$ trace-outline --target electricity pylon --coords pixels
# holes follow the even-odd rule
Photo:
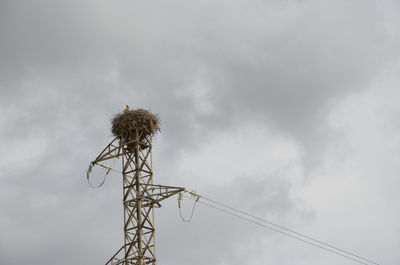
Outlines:
[[[153,212],[155,207],[160,207],[160,201],[186,190],[180,187],[175,187],[153,184],[152,159],[152,135],[143,130],[137,128],[128,137],[118,137],[114,138],[91,164],[93,166],[97,164],[102,165],[102,162],[110,159],[121,158],[122,164],[123,192],[124,224],[124,245],[107,261],[106,265],[143,265],[147,264],[156,265],[155,240],[155,228]]]

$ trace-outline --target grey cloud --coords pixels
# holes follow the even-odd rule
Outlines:
[[[339,1],[328,3],[313,1],[236,1],[230,2],[134,1],[1,1],[0,6],[0,108],[2,112],[0,129],[3,145],[7,150],[16,150],[30,161],[18,161],[18,154],[1,155],[3,161],[12,160],[1,167],[0,264],[42,264],[101,263],[117,249],[122,241],[119,178],[110,176],[108,186],[99,191],[92,191],[86,186],[84,172],[88,163],[111,137],[108,131],[110,118],[126,104],[148,108],[162,116],[162,133],[159,137],[158,156],[164,158],[154,171],[173,173],[182,151],[194,152],[211,137],[250,122],[272,127],[276,132],[297,140],[305,149],[304,168],[317,166],[323,150],[323,144],[329,137],[324,130],[325,117],[333,101],[365,88],[395,52],[386,31],[385,12],[372,1]],[[182,252],[178,264],[190,262],[191,255],[218,257],[220,263],[240,264],[244,256],[231,254],[246,236],[230,233],[240,229],[239,223],[230,224],[225,217],[216,217],[215,224],[209,221],[213,214],[199,207],[198,217],[191,226],[175,227],[176,217],[169,214],[173,209],[167,205],[160,212],[160,257],[168,264],[176,263],[173,253]],[[255,182],[250,175],[247,182],[238,181],[220,191],[210,186],[209,194],[237,194],[231,200],[239,206],[263,214],[266,207],[281,222],[291,213],[312,219],[313,211],[300,211],[289,197],[291,186],[284,181]],[[215,233],[215,227],[223,227],[222,234],[211,243],[202,235]],[[166,239],[176,236],[179,231],[179,235],[170,246]],[[167,176],[162,182],[174,182],[174,176]],[[39,144],[44,148],[43,153],[32,149]],[[227,239],[232,244],[218,249]],[[18,254],[19,247],[25,250],[23,255]],[[187,246],[194,238],[198,240]]]

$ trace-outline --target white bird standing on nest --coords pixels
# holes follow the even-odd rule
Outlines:
[[[124,113],[128,113],[129,111],[129,107],[130,106],[126,105],[124,111]]]

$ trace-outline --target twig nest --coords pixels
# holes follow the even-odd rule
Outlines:
[[[151,136],[160,131],[160,126],[159,128],[160,121],[158,116],[148,111],[143,109],[130,110],[127,107],[122,113],[116,114],[112,120],[112,134],[118,138],[127,141],[131,141],[135,139],[137,131],[141,139],[147,136],[151,135]]]

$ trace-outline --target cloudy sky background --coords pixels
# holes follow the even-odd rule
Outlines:
[[[155,138],[153,163],[156,183],[187,187],[204,195],[351,251],[383,264],[400,264],[399,158],[400,154],[400,48],[400,3],[394,0],[280,1],[272,0],[118,1],[14,1],[0,0],[0,131],[1,141],[0,168],[0,264],[9,265],[32,264],[104,264],[122,244],[121,176],[112,173],[102,188],[94,190],[87,186],[85,172],[88,165],[111,139],[109,120],[126,105],[147,108],[161,116],[162,132]],[[180,221],[175,198],[170,198],[156,213],[158,263],[166,265],[234,264],[331,265],[356,263],[233,218],[199,205],[190,224]],[[186,215],[190,210],[190,201],[184,201]]]

